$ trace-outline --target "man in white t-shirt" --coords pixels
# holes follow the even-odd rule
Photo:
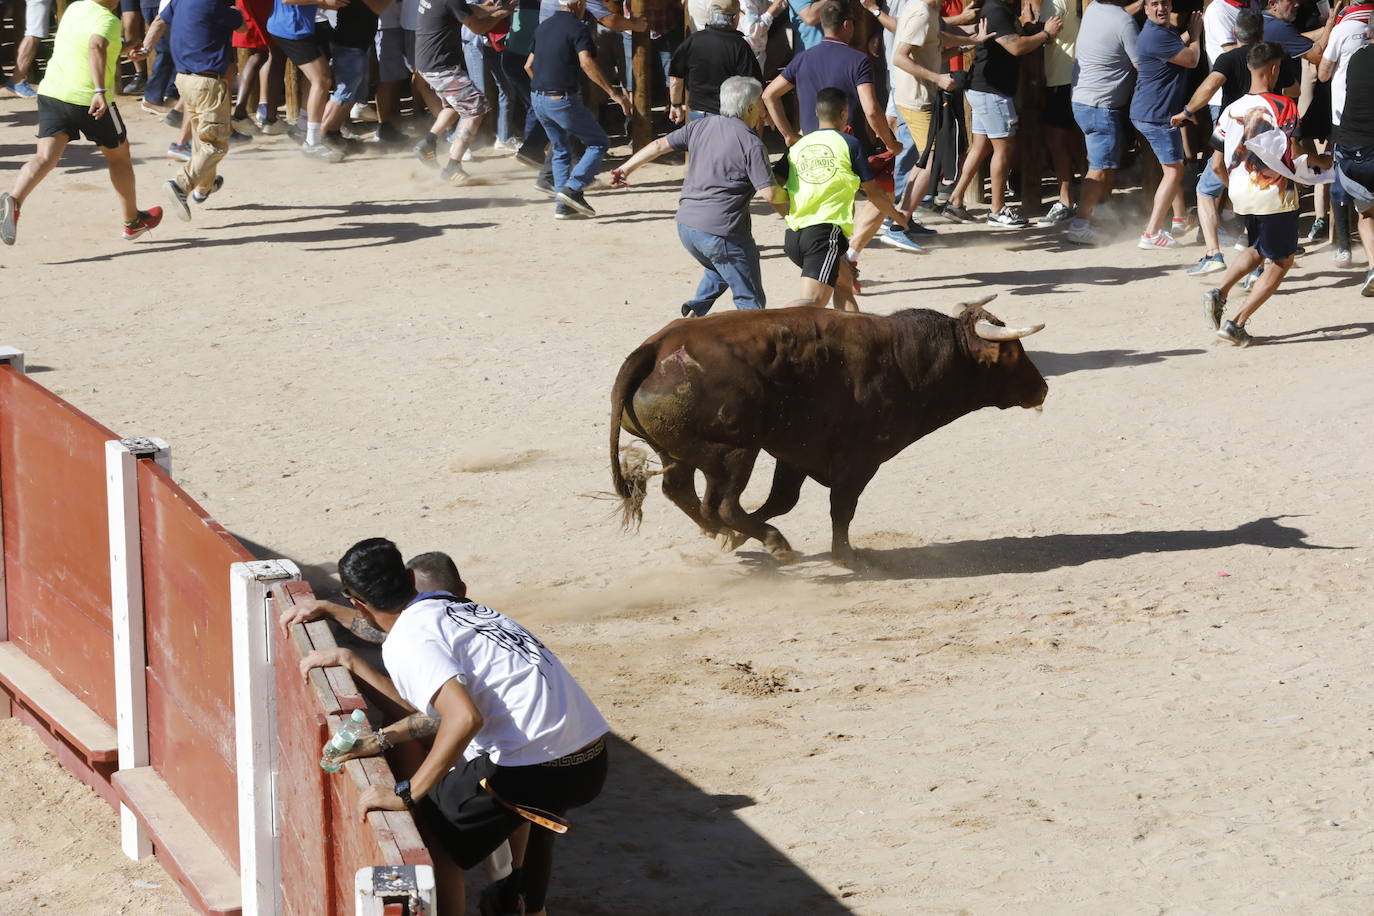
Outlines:
[[[359,799],[360,810],[411,810],[423,813],[441,836],[445,848],[460,868],[472,868],[509,837],[516,869],[489,894],[500,911],[541,913],[552,862],[552,831],[530,829],[527,844],[516,831],[526,826],[527,813],[555,818],[598,797],[607,777],[606,723],[594,704],[548,648],[519,623],[492,609],[445,592],[416,592],[414,575],[391,540],[372,538],[352,545],[337,564],[344,591],[357,614],[388,635],[381,650],[390,679],[347,650],[316,651],[301,662],[302,669],[341,665],[403,707],[438,721],[431,750],[413,776],[393,788],[371,785]],[[446,902],[463,900],[462,873],[454,873],[439,889]],[[409,736],[389,725],[381,749]]]
[[[1203,28],[1203,46],[1208,67],[1212,66],[1221,54],[1237,46],[1235,31],[1236,20],[1242,9],[1257,9],[1263,4],[1253,4],[1244,0],[1211,0],[1204,9]],[[1222,92],[1219,88],[1208,102],[1214,123],[1220,113]]]

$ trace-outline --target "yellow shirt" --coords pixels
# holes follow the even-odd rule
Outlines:
[[[1043,23],[1053,16],[1060,16],[1063,21],[1063,28],[1060,34],[1044,47],[1044,68],[1047,87],[1072,85],[1076,41],[1081,21],[1078,0],[1046,0],[1042,7],[1039,21]]]
[[[118,62],[122,49],[120,17],[93,0],[78,0],[68,6],[59,23],[50,59],[43,79],[37,89],[38,94],[84,107],[91,105],[94,87],[89,60],[89,43],[93,36],[103,37],[108,41],[104,79],[108,100],[113,100]]]

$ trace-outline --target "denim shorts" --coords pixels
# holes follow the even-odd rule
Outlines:
[[[1161,165],[1175,164],[1183,160],[1181,129],[1172,127],[1167,121],[1162,123],[1141,121],[1132,119],[1132,123],[1141,134],[1149,143],[1156,157]]]
[[[348,47],[336,44],[332,46],[332,64],[335,86],[330,98],[335,104],[342,106],[350,105],[357,101],[365,101],[370,61],[370,49]]]
[[[969,89],[966,95],[972,111],[972,132],[993,139],[1000,139],[1014,136],[1017,132],[1018,118],[1013,98],[1001,94]]]
[[[1337,145],[1335,152],[1335,162],[1337,170],[1337,181],[1348,196],[1358,213],[1365,214],[1374,209],[1374,148],[1353,148]]]
[[[1210,156],[1204,163],[1196,187],[1196,193],[1200,196],[1204,196],[1214,200],[1219,198],[1227,191],[1227,184],[1216,173],[1211,165]]]
[[[1125,110],[1091,106],[1075,102],[1072,105],[1074,119],[1084,135],[1089,170],[1112,170],[1120,167],[1123,149],[1125,117]]]

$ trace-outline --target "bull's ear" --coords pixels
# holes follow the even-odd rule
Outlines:
[[[990,317],[979,307],[972,309],[966,309],[960,317],[959,324],[968,351],[982,366],[990,366],[997,363],[1001,354],[1001,343],[984,339],[975,331],[976,322]]]

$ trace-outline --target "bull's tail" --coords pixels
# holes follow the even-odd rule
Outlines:
[[[642,508],[650,475],[647,456],[640,448],[627,449],[623,459],[619,443],[623,413],[632,409],[631,403],[634,392],[653,370],[656,362],[657,346],[653,343],[646,343],[634,351],[624,362],[616,378],[611,395],[610,450],[611,472],[614,491],[621,500],[621,524],[626,529],[637,528],[642,520]]]

